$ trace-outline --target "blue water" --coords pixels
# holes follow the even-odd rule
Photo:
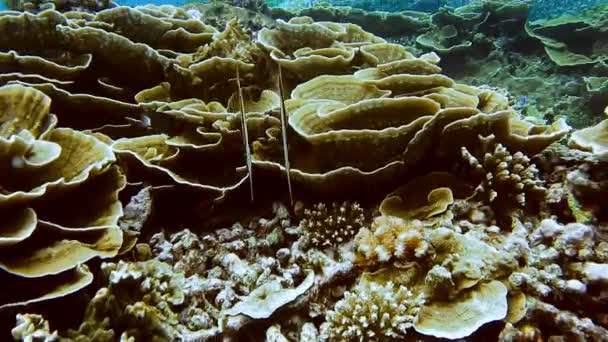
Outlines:
[[[589,8],[600,3],[608,3],[608,0],[534,0],[530,16],[533,19],[545,17],[553,17],[565,13],[576,13]],[[340,6],[348,5],[369,10],[398,11],[411,9],[417,1],[411,0],[331,0],[332,1],[323,0],[325,2]],[[161,5],[166,4],[181,6],[190,2],[195,2],[192,0],[116,0],[120,5],[133,6],[149,4]],[[275,7],[301,7],[312,6],[321,0],[266,0],[269,5]],[[472,0],[448,0],[448,5],[454,7],[458,7],[470,2]],[[3,0],[0,0],[0,10],[7,10],[6,5]],[[420,0],[432,4],[435,0]],[[202,0],[198,2],[208,2],[208,0]]]

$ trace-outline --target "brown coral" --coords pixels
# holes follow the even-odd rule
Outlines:
[[[107,258],[117,255],[123,241],[122,232],[118,226],[118,219],[122,214],[122,206],[118,200],[118,192],[125,187],[125,178],[117,168],[110,166],[116,160],[109,146],[92,136],[67,128],[53,128],[57,120],[49,112],[51,101],[46,95],[34,89],[16,85],[0,87],[0,96],[2,105],[0,117],[0,161],[4,176],[0,185],[0,210],[7,219],[0,226],[0,267],[7,290],[0,298],[0,308],[21,305],[63,296],[87,285],[92,281],[92,276],[82,264],[95,257]],[[71,212],[74,207],[79,207],[78,213]],[[27,288],[37,288],[28,292]]]
[[[481,138],[483,149],[475,156],[465,147],[461,148],[462,157],[471,169],[472,174],[481,182],[477,189],[478,193],[484,196],[484,200],[498,208],[523,208],[543,199],[547,190],[539,177],[539,171],[526,155],[521,152],[510,153],[502,144],[492,144],[492,136],[489,140]]]

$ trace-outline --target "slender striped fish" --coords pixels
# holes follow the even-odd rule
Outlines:
[[[245,151],[245,155],[247,166],[250,188],[250,199],[252,203],[254,200],[253,176],[252,171],[252,159],[250,149],[248,142],[249,141],[244,102],[242,89],[240,80],[240,76],[239,67],[237,63],[236,70],[236,78],[237,82],[238,94],[240,104],[241,120],[241,128]]]
[[[280,115],[282,130],[282,135],[284,155],[285,165],[287,180],[290,202],[293,207],[293,196],[291,180],[290,175],[290,166],[288,150],[287,131],[287,118],[285,105],[284,88],[283,82],[281,65],[277,63],[278,67],[279,86],[280,102]]]

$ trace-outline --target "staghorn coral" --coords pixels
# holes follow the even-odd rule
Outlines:
[[[312,208],[308,208],[304,209],[302,220],[300,222],[300,226],[313,245],[319,247],[325,247],[334,246],[349,242],[357,233],[360,229],[366,225],[368,220],[365,210],[356,202],[345,202],[341,203],[333,202],[330,207],[322,203],[315,204]]]

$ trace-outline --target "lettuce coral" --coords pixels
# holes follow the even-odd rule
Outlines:
[[[575,15],[567,14],[551,19],[540,19],[526,24],[526,31],[529,36],[539,40],[544,47],[544,49],[550,59],[559,66],[573,66],[599,63],[608,60],[608,56],[602,46],[605,33],[602,27],[606,21],[605,12],[601,7],[594,11],[589,11],[582,15]]]
[[[0,295],[0,307],[6,309],[73,293],[94,282],[90,259],[120,257],[102,264],[98,290],[88,307],[81,325],[66,331],[33,315],[19,315],[16,338],[37,335],[73,339],[94,336],[98,340],[177,340],[234,339],[251,332],[254,338],[332,340],[396,339],[420,334],[437,337],[478,339],[486,323],[504,321],[503,337],[516,329],[551,336],[539,319],[549,316],[548,327],[563,321],[585,324],[583,331],[568,327],[555,331],[564,336],[596,336],[605,313],[601,307],[608,247],[600,228],[604,223],[600,199],[606,184],[602,148],[602,125],[572,134],[571,144],[585,151],[575,151],[555,143],[572,129],[562,120],[542,126],[521,118],[505,90],[462,84],[443,74],[444,64],[436,53],[419,54],[364,30],[358,25],[295,17],[254,33],[235,20],[213,28],[193,10],[151,5],[131,8],[118,7],[94,13],[45,11],[36,14],[9,12],[0,16],[0,146],[0,216],[7,218],[0,222],[0,277],[7,290]],[[477,24],[496,22],[505,30],[510,12],[520,19],[527,7],[486,1],[461,11],[441,11],[432,20],[465,33]],[[267,204],[284,196],[288,188],[277,184],[289,173],[297,205]],[[551,145],[567,150],[570,155],[537,155]],[[253,203],[243,202],[249,184],[262,196]],[[248,145],[254,146],[250,169],[243,157]],[[412,14],[414,27],[430,18]],[[563,208],[578,209],[588,214],[566,214]],[[558,298],[567,299],[569,312],[560,306]],[[334,203],[307,207],[303,203]]]
[[[118,199],[118,193],[126,186],[126,180],[118,168],[110,166],[116,159],[109,146],[93,136],[68,128],[54,128],[58,118],[49,113],[51,102],[50,98],[40,91],[18,85],[9,85],[0,88],[1,107],[0,122],[0,160],[4,174],[0,187],[0,211],[9,219],[1,224],[0,237],[0,269],[4,272],[0,275],[9,290],[0,299],[0,308],[23,305],[66,295],[90,284],[93,276],[83,264],[96,257],[106,258],[116,256],[123,243],[122,231],[118,226],[118,220],[122,213],[122,206]],[[78,213],[71,212],[74,207],[79,207]],[[28,291],[28,287],[36,287],[37,291]]]

